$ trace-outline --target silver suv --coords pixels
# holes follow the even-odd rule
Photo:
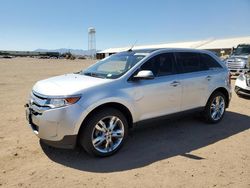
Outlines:
[[[229,73],[226,67],[217,56],[208,51],[185,49],[146,49],[144,50],[131,50],[113,55],[98,62],[85,70],[75,73],[58,76],[37,82],[33,88],[28,102],[26,105],[26,115],[33,132],[46,143],[56,147],[73,148],[78,142],[88,153],[99,156],[108,156],[120,149],[126,138],[128,133],[128,129],[138,124],[147,120],[165,117],[168,115],[182,112],[197,111],[202,112],[205,120],[211,123],[217,123],[222,119],[231,97],[231,88],[230,84]]]

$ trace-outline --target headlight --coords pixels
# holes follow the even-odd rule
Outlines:
[[[241,59],[236,60],[240,63],[243,63],[245,67],[247,67],[247,63],[248,63],[247,59],[239,58]]]
[[[239,80],[244,81],[245,77],[244,78],[244,73],[241,73],[238,77]]]
[[[52,108],[57,108],[70,105],[76,103],[78,100],[79,102],[80,96],[76,97],[62,98],[55,98],[47,99],[46,104],[48,106]]]

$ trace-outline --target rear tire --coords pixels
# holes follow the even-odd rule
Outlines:
[[[100,110],[93,113],[83,126],[85,126],[81,129],[79,141],[83,148],[90,154],[95,156],[104,157],[109,156],[113,154],[119,150],[122,146],[127,136],[128,132],[128,125],[127,120],[123,114],[120,111],[113,108],[107,108]]]
[[[226,98],[224,94],[220,92],[214,92],[210,97],[206,105],[204,112],[204,116],[205,120],[209,123],[218,123],[223,117],[225,112],[226,102]]]

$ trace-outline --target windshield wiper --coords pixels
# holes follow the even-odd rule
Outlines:
[[[79,74],[83,71],[76,71],[78,72],[73,72],[73,74]]]
[[[105,78],[106,77],[102,76],[99,74],[92,72],[85,72],[84,75],[89,76],[101,78]]]

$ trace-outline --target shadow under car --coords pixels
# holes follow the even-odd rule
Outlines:
[[[45,154],[53,161],[72,168],[84,171],[103,173],[129,170],[146,166],[157,161],[179,155],[196,160],[203,160],[202,157],[193,155],[188,153],[219,141],[246,130],[250,128],[250,118],[249,116],[233,112],[227,111],[222,121],[217,124],[207,124],[193,117],[183,117],[178,119],[157,121],[141,126],[136,127],[130,131],[128,138],[121,150],[112,156],[104,158],[99,158],[88,155],[82,148],[78,147],[73,150],[58,149],[47,146],[40,141],[41,146]]]

